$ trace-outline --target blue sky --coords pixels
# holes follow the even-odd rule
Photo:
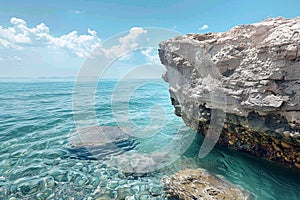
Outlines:
[[[223,1],[219,0],[197,1],[188,0],[142,1],[85,0],[71,1],[66,0],[38,1],[29,0],[25,1],[0,1],[0,76],[19,77],[56,76],[75,76],[91,51],[112,36],[121,32],[128,31],[128,38],[124,34],[123,44],[116,44],[114,55],[129,47],[130,43],[144,34],[143,27],[158,27],[180,32],[177,34],[214,32],[225,31],[237,25],[257,22],[269,17],[282,16],[288,18],[299,16],[300,0],[261,1],[255,0],[250,1],[236,0]],[[140,64],[152,61],[156,53],[155,48],[152,52],[145,50],[140,53],[130,54],[136,58],[134,62],[129,58],[119,60],[113,65],[126,66]]]

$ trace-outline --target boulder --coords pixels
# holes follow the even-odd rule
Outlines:
[[[249,193],[234,185],[220,178],[209,173],[203,169],[184,169],[170,176],[164,176],[161,181],[168,195],[177,199],[186,200],[196,199],[199,200],[215,200],[219,199],[228,200],[244,200],[249,199],[250,196]]]

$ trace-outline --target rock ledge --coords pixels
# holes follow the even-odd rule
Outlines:
[[[170,84],[169,88],[172,102],[175,108],[175,114],[181,117],[187,125],[205,135],[212,120],[211,115],[213,111],[225,112],[224,126],[218,143],[241,151],[279,163],[291,168],[300,169],[300,32],[300,17],[289,19],[280,17],[267,19],[258,23],[237,26],[227,32],[222,33],[190,34],[176,37],[160,43],[159,55],[162,63],[166,66],[167,71],[162,77]]]

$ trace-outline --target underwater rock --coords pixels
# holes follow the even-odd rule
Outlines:
[[[186,200],[195,199],[199,200],[203,199],[213,199],[236,200],[244,200],[249,199],[249,194],[241,189],[224,180],[209,173],[202,169],[184,169],[170,176],[171,177],[165,176],[163,177],[161,182],[165,190],[170,197],[178,198],[182,200]]]
[[[136,143],[133,137],[127,134],[124,129],[116,126],[95,126],[91,127],[86,127],[77,129],[77,131],[71,134],[68,140],[69,151],[71,152],[71,157],[79,159],[98,159],[103,160],[111,157],[112,156],[116,156],[133,149],[136,147]]]
[[[210,123],[216,118],[222,123],[218,144],[225,146],[276,162],[291,168],[300,169],[300,49],[300,17],[289,19],[279,18],[270,18],[258,23],[237,26],[226,32],[221,33],[189,34],[177,37],[161,42],[159,52],[161,63],[165,65],[167,70],[163,75],[164,80],[169,83],[171,102],[175,109],[175,114],[181,117],[187,125],[202,134],[207,135]],[[218,115],[212,113],[226,113]]]
[[[77,131],[69,137],[69,142],[70,146],[79,148],[80,147],[84,147],[101,146],[110,143],[115,142],[119,142],[127,140],[129,140],[131,137],[123,131],[120,127],[114,126],[95,126],[91,127],[86,127],[77,129]]]
[[[156,152],[151,154],[149,153],[129,152],[127,152],[123,154],[122,155],[111,158],[108,162],[108,166],[117,168],[119,172],[120,171],[125,174],[138,177],[139,176],[143,176],[154,171],[163,167],[164,167],[169,164],[170,160],[172,160],[171,156],[164,152]]]

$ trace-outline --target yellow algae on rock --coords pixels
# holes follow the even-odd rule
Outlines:
[[[215,200],[219,199],[226,200],[245,200],[249,199],[250,195],[249,193],[241,189],[222,179],[207,172],[203,169],[184,169],[170,176],[164,176],[162,179],[162,183],[165,189],[169,196],[185,200],[197,199],[202,200]]]

